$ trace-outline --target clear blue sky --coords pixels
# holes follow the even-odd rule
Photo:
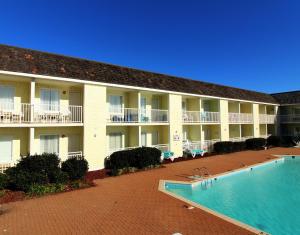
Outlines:
[[[296,0],[207,0],[203,1],[165,0],[138,0],[134,1],[128,0],[79,1],[47,0],[49,1],[36,0],[18,1],[1,1],[0,28],[0,43],[24,47],[85,58],[179,76],[265,92],[275,92],[300,89],[300,1]]]

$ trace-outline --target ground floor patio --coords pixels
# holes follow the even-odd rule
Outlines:
[[[177,232],[185,235],[190,234],[250,234],[250,232],[199,209],[189,210],[185,208],[185,203],[158,191],[158,184],[160,179],[188,181],[184,176],[192,173],[194,168],[206,166],[212,175],[241,167],[265,161],[272,158],[272,154],[294,154],[300,155],[300,149],[292,148],[276,148],[264,151],[248,151],[224,155],[213,156],[170,164],[166,164],[163,168],[115,177],[96,180],[96,186],[91,188],[34,199],[10,203],[2,205],[3,213],[0,217],[0,233],[7,234],[172,234]]]

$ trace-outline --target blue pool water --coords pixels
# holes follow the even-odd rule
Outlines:
[[[282,161],[273,162],[254,168],[248,171],[243,171],[225,176],[212,181],[206,188],[204,184],[197,184],[193,186],[171,183],[165,183],[166,190],[220,213],[268,233],[275,235],[279,235],[300,234],[300,157],[291,158],[287,157]]]

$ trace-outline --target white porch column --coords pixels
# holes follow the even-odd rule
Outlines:
[[[35,81],[34,77],[31,81],[30,86],[30,100],[31,108],[30,117],[30,121],[33,121],[34,117],[34,113],[35,97]]]
[[[228,105],[228,101],[226,100],[221,100],[219,101],[220,121],[221,125],[220,126],[220,137],[221,141],[228,141],[229,139],[229,124]]]
[[[138,109],[138,122],[141,122],[141,93],[139,90],[137,95],[138,101],[138,107],[137,105]],[[141,143],[139,139],[139,145]]]
[[[259,130],[259,104],[254,104],[252,105],[253,115],[253,135],[255,138],[260,137]]]
[[[138,146],[141,147],[142,146],[141,133],[141,128],[142,130],[141,126],[138,126]]]
[[[279,114],[280,116],[279,111],[279,106],[275,106],[274,109],[274,114],[276,115],[276,119],[274,124],[275,134],[275,135],[279,136],[277,135],[281,135],[280,130],[280,125]]]
[[[30,155],[33,155],[37,153],[37,151],[34,141],[35,132],[35,128],[34,127],[30,127],[32,128],[29,128],[29,151]]]
[[[170,122],[169,129],[169,137],[170,151],[174,152],[174,156],[177,157],[181,157],[183,152],[182,143],[182,96],[180,95],[169,94],[169,124]]]

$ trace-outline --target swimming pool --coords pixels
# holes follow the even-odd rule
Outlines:
[[[209,209],[262,231],[275,235],[300,234],[300,157],[284,157],[284,158],[254,167],[219,176],[215,179],[210,180],[204,183],[184,184],[168,182],[164,183],[165,190],[175,196],[198,204],[201,206]]]

